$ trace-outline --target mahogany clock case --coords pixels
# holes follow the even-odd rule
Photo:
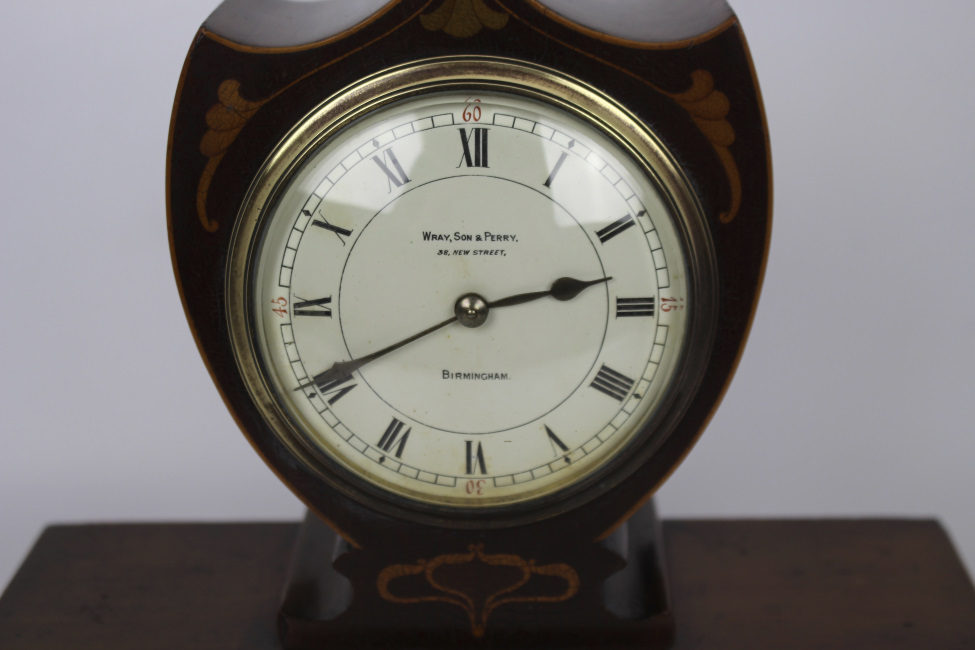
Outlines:
[[[579,28],[527,0],[472,0],[484,21],[462,31],[429,17],[448,2],[394,2],[369,20],[332,39],[304,47],[266,48],[237,44],[202,28],[194,41],[181,76],[172,120],[167,168],[169,226],[173,261],[187,318],[213,378],[242,430],[280,479],[354,546],[367,546],[404,528],[416,539],[452,528],[450,517],[409,518],[331,486],[293,457],[262,421],[239,374],[228,335],[225,271],[233,226],[251,182],[270,153],[300,119],[331,96],[368,75],[419,60],[453,56],[500,57],[554,69],[613,98],[652,130],[684,171],[700,202],[712,246],[718,284],[713,346],[698,388],[678,425],[658,450],[623,480],[574,509],[541,518],[526,517],[504,533],[528,541],[570,537],[589,540],[605,537],[634,512],[682,459],[705,426],[735,370],[753,315],[765,265],[771,217],[770,165],[767,133],[760,96],[741,28],[733,17],[702,38],[662,45],[635,43]],[[465,533],[464,540],[485,540],[487,531]]]

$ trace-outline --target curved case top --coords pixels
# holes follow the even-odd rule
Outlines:
[[[399,2],[394,0],[225,0],[204,22],[207,29],[225,39],[245,45],[263,48],[295,48],[315,44],[332,38],[376,17]],[[539,9],[589,30],[625,40],[646,43],[666,43],[687,40],[707,34],[734,16],[725,0],[598,0],[533,0]],[[477,3],[470,0],[453,1],[455,21],[479,20],[488,13]]]

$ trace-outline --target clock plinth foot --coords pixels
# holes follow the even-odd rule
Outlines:
[[[603,543],[625,560],[627,566],[606,579],[603,589],[604,606],[607,610],[622,619],[637,622],[648,619],[659,618],[658,624],[662,627],[667,626],[672,636],[673,623],[662,544],[662,533],[652,498],[631,518],[606,539]]]
[[[571,535],[557,545],[533,537],[530,530],[478,531],[436,531],[435,537],[404,537],[390,529],[388,544],[382,548],[354,549],[311,513],[306,517],[293,556],[279,616],[279,630],[285,649],[394,647],[401,648],[513,648],[556,647],[564,649],[590,647],[664,649],[673,644],[674,624],[665,577],[659,524],[652,501],[610,536],[599,542],[571,540]]]
[[[280,614],[282,632],[288,628],[287,621],[327,621],[335,619],[348,609],[352,601],[353,591],[351,583],[333,568],[333,561],[351,550],[350,545],[313,513],[307,512],[299,530],[294,552],[291,558],[288,578],[283,595]]]

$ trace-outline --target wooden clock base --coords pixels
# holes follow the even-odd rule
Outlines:
[[[944,530],[932,520],[790,520],[663,521],[662,529],[676,633],[673,650],[972,650],[975,646],[975,589]],[[290,555],[299,531],[298,523],[53,525],[45,530],[0,599],[0,647],[4,650],[175,650],[282,650],[276,623]],[[385,622],[377,616],[372,620],[377,628]]]
[[[568,539],[558,553],[527,558],[522,549],[491,548],[491,536],[446,534],[437,551],[415,548],[412,556],[395,545],[383,555],[354,549],[310,512],[301,526],[279,615],[279,628],[283,646],[290,650],[374,648],[378,647],[415,648],[589,648],[594,647],[664,649],[672,645],[674,629],[665,577],[659,522],[652,501],[603,542],[576,544]]]

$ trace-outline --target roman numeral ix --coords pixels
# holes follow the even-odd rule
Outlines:
[[[293,306],[295,316],[303,316],[332,317],[332,309],[326,305],[331,305],[332,300],[331,296],[313,300],[301,300],[296,297],[296,300]]]

